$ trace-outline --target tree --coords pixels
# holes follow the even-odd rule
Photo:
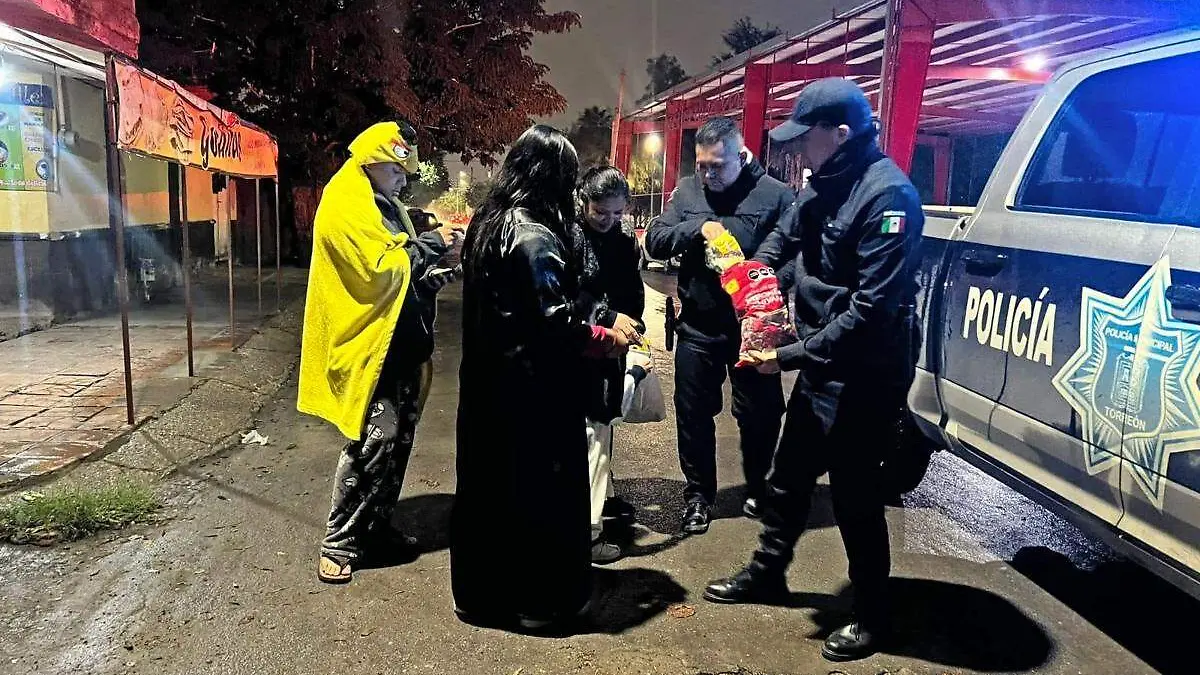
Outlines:
[[[407,190],[403,196],[404,201],[412,206],[425,207],[434,201],[448,190],[450,186],[448,174],[444,161],[444,155],[439,154],[430,159],[421,162],[415,179],[410,179]]]
[[[661,192],[663,184],[663,169],[661,157],[637,153],[631,157],[629,171],[627,178],[632,192],[636,195],[652,194]]]
[[[322,183],[340,163],[340,152],[359,131],[377,121],[404,117],[418,129],[421,154],[453,153],[489,165],[535,118],[561,113],[567,102],[544,78],[549,69],[526,54],[536,34],[565,32],[579,25],[579,16],[571,12],[545,13],[542,0],[458,0],[452,3],[414,0],[142,0],[137,4],[143,32],[142,59],[150,68],[187,85],[204,85],[216,95],[213,102],[267,128],[279,138],[283,171],[299,183]]]
[[[769,23],[761,27],[754,24],[749,16],[740,18],[732,27],[723,33],[722,38],[723,42],[730,51],[714,56],[712,63],[716,65],[736,55],[749,50],[782,34],[782,29]]]
[[[688,75],[675,56],[664,53],[654,58],[646,60],[646,71],[650,80],[646,87],[645,92],[639,103],[647,101],[676,85],[688,79]]]
[[[460,175],[458,183],[436,199],[430,206],[451,223],[466,223],[470,218],[474,208],[471,204],[469,197],[471,189],[471,181],[464,175]]]
[[[585,170],[590,167],[606,164],[611,150],[611,136],[613,120],[613,114],[611,110],[594,106],[583,110],[568,131],[568,136],[579,154],[580,166]]]
[[[490,180],[484,180],[482,181],[472,181],[467,191],[466,196],[467,202],[472,210],[478,209],[482,205],[493,188],[494,182]]]

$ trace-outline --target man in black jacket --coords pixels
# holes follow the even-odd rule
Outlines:
[[[723,409],[722,389],[727,373],[732,382],[732,411],[739,424],[747,497],[743,510],[748,517],[758,517],[765,488],[765,479],[778,438],[784,406],[780,375],[762,374],[751,368],[734,368],[740,346],[740,331],[733,306],[716,273],[705,265],[705,243],[727,231],[734,236],[747,256],[753,255],[795,199],[791,188],[767,175],[757,160],[745,149],[743,137],[732,119],[722,117],[708,121],[696,134],[696,175],[682,178],[661,216],[650,225],[644,240],[650,257],[664,261],[682,255],[678,279],[681,312],[678,325],[674,398],[676,409],[680,463],[686,480],[685,497],[688,503],[682,528],[686,534],[706,533],[717,489],[715,418]]]
[[[887,585],[890,561],[881,466],[886,451],[896,445],[896,424],[913,377],[914,302],[923,217],[918,194],[903,171],[880,151],[870,106],[862,91],[851,81],[832,78],[813,83],[798,96],[791,120],[771,132],[775,143],[794,142],[813,174],[810,183],[777,231],[758,250],[756,259],[773,267],[795,259],[795,320],[799,341],[772,352],[751,353],[750,359],[761,371],[800,370],[800,377],[789,401],[785,426],[769,479],[760,544],[749,565],[734,577],[711,583],[704,594],[709,601],[729,603],[767,601],[787,593],[784,574],[808,518],[817,478],[828,471],[835,517],[844,541],[854,593],[855,622],[831,634],[822,651],[829,660],[850,660],[871,654],[888,628]]]

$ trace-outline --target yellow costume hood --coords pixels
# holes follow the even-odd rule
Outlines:
[[[330,421],[350,440],[360,439],[368,405],[375,390],[410,281],[410,261],[403,247],[408,241],[407,233],[393,235],[384,224],[383,215],[375,203],[374,190],[362,167],[379,163],[398,163],[415,173],[418,159],[415,144],[405,139],[397,123],[384,123],[371,126],[350,144],[351,157],[326,186],[315,217],[312,252],[303,329],[297,410]]]

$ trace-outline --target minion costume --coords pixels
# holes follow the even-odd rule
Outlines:
[[[400,164],[408,173],[416,173],[418,160],[414,129],[394,122],[372,125],[349,145],[351,156],[326,187],[316,214],[302,343],[298,410],[331,422],[348,440],[337,465],[326,535],[322,543],[318,578],[330,583],[349,582],[355,562],[368,555],[395,553],[414,543],[391,528],[390,520],[397,502],[432,373],[433,329],[436,293],[450,278],[429,273],[450,247],[436,230],[417,236],[405,210],[392,195],[379,194],[364,167],[387,163]]]

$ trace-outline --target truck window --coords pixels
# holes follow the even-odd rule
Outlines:
[[[1200,69],[1200,54],[1189,54],[1102,72],[1085,80],[1072,93],[1044,135],[1019,190],[1016,202],[1017,209],[1200,226],[1200,93],[1192,83]]]

